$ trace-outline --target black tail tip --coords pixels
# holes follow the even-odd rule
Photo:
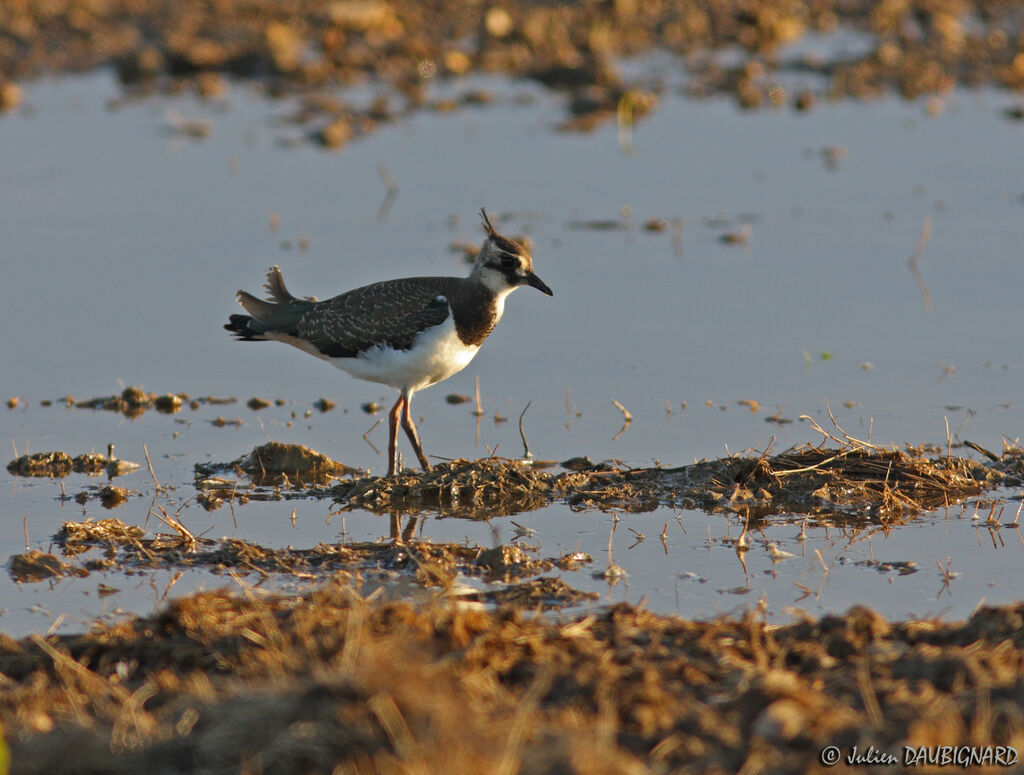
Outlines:
[[[240,314],[231,314],[229,317],[229,322],[222,327],[233,334],[240,340],[247,341],[260,340],[265,339],[260,333],[252,330],[248,327],[249,322],[253,320],[251,316]]]

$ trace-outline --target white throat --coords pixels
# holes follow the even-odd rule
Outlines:
[[[500,290],[495,292],[495,326],[500,320],[504,311],[505,299],[519,286],[511,287],[506,285]]]

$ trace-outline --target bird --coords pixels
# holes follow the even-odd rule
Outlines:
[[[388,280],[361,287],[322,301],[314,297],[297,298],[287,290],[279,266],[269,268],[265,283],[268,299],[264,301],[241,289],[235,297],[248,314],[231,314],[225,328],[241,341],[282,341],[332,364],[356,378],[392,386],[400,393],[389,413],[388,477],[398,470],[397,427],[402,426],[424,471],[431,469],[409,409],[415,392],[447,379],[467,366],[502,316],[507,296],[519,287],[530,286],[551,297],[554,293],[533,271],[532,255],[524,245],[497,233],[484,208],[479,212],[486,235],[468,277],[414,277]]]

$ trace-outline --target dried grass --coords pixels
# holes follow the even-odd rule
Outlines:
[[[12,749],[15,772],[25,773],[247,771],[302,773],[315,771],[569,773],[615,772],[804,771],[815,768],[821,747],[871,744],[884,751],[907,745],[1006,744],[1024,748],[1024,706],[1017,690],[1024,651],[1024,606],[982,609],[965,622],[911,621],[894,625],[866,608],[782,627],[767,627],[753,614],[698,623],[657,615],[623,605],[559,623],[505,609],[490,613],[461,605],[368,604],[341,586],[330,585],[301,598],[208,592],[177,600],[156,616],[133,619],[83,635],[0,639],[0,716]]]

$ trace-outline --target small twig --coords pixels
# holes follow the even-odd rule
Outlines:
[[[972,409],[967,409],[965,416],[959,427],[954,431],[953,436],[955,438],[959,438],[959,434],[966,426],[970,420],[975,415],[975,411]]]
[[[156,487],[157,491],[160,492],[164,489],[157,479],[148,451],[147,445],[144,442],[143,448],[149,471]]]
[[[399,189],[387,166],[382,163],[378,163],[377,167],[377,171],[386,189],[386,195],[380,207],[378,214],[378,220],[385,220],[399,193]]]
[[[918,266],[918,260],[926,246],[930,237],[932,222],[930,216],[924,216],[922,224],[921,234],[917,244],[907,262],[908,269],[919,286],[922,296],[925,309],[930,312],[932,305],[932,301],[930,293],[923,276]]]
[[[529,448],[523,427],[523,420],[526,413],[532,403],[532,400],[527,403],[519,417],[519,431],[524,447],[524,459],[531,460],[533,456]]]
[[[381,417],[363,434],[363,438],[366,443],[372,448],[375,453],[379,455],[380,451],[373,443],[369,438],[369,434],[383,421],[383,417]]]
[[[824,429],[820,425],[814,418],[809,415],[803,414],[805,415],[800,415],[798,419],[808,421],[813,430],[821,434],[825,437],[834,441],[842,446],[845,443],[840,439]]]
[[[866,441],[857,439],[851,436],[839,425],[832,412],[828,401],[826,399],[825,404],[829,417],[833,424],[850,444],[874,450],[883,449]]]
[[[484,414],[481,401],[479,383],[479,377],[475,376],[475,401],[476,407],[473,413],[475,416],[480,417]]]
[[[819,469],[827,464],[844,457],[854,450],[848,448],[835,455],[812,465],[802,468],[771,472],[773,476],[782,476],[808,472]]]
[[[623,434],[632,422],[632,415],[620,402],[615,399],[611,399],[612,403],[622,412],[624,419],[624,423],[622,427],[613,438],[612,441],[617,441]]]
[[[736,540],[734,548],[737,553],[740,554],[749,550],[749,540],[747,536],[749,525],[749,514],[744,522],[744,525],[740,535]]]
[[[162,506],[157,506],[157,508],[164,516],[153,512],[155,516],[177,532],[188,551],[193,551],[198,547],[198,542],[194,534],[175,517],[171,516]]]
[[[859,448],[863,450],[882,450],[883,448],[866,441],[861,440],[851,436],[839,425],[833,413],[827,400],[826,399],[825,404],[828,415],[834,426],[842,435],[842,439],[823,429],[813,418],[808,415],[801,415],[799,419],[807,420],[815,431],[843,446]]]
[[[990,451],[973,442],[965,440],[961,443],[989,459],[993,462],[999,462],[1001,458]]]
[[[369,441],[368,437],[371,432],[383,421],[383,417],[376,419],[376,421],[363,435],[364,440]]]
[[[814,550],[815,554],[825,573],[829,573],[830,569],[823,559],[823,556],[820,550],[815,548]]]

